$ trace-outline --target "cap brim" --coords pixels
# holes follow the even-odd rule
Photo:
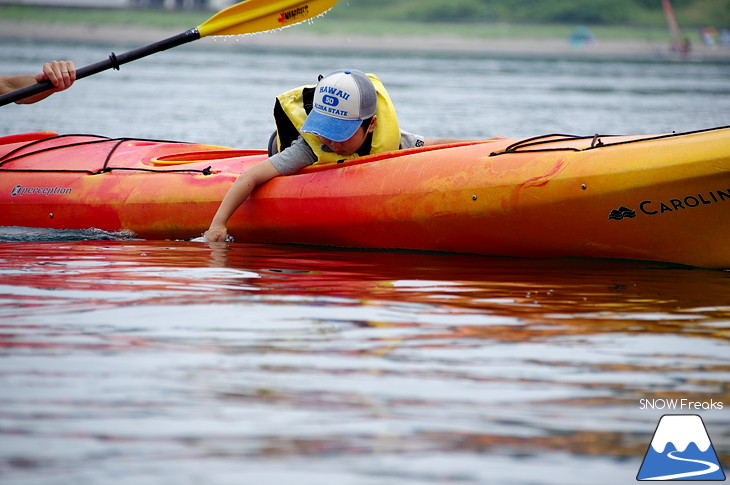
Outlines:
[[[307,133],[311,133],[336,142],[342,142],[347,140],[353,136],[362,124],[362,120],[344,120],[325,115],[320,113],[315,110],[312,110],[305,121],[300,131]]]

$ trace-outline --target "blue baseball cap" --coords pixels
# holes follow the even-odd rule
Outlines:
[[[353,136],[364,120],[371,118],[376,112],[377,96],[375,88],[371,81],[362,71],[353,70],[339,70],[329,74],[320,80],[315,89],[312,109],[300,131],[304,133],[311,133],[336,142],[344,142]]]

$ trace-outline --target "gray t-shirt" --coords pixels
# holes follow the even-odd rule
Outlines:
[[[311,165],[317,161],[317,157],[304,139],[300,136],[287,148],[281,152],[273,155],[269,159],[276,169],[283,175],[292,175],[307,166]],[[406,132],[401,129],[401,138],[400,149],[403,149],[424,146],[425,142],[424,137]]]

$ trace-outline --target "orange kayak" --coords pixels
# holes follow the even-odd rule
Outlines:
[[[335,165],[312,166],[293,176],[279,177],[258,188],[229,221],[229,233],[239,242],[289,243],[339,247],[424,250],[521,257],[581,257],[650,260],[713,268],[730,268],[730,126],[688,133],[656,135],[579,137],[564,135],[548,135],[525,140],[507,139],[411,149],[369,156]],[[0,137],[0,225],[73,229],[97,228],[107,231],[127,230],[145,239],[188,239],[202,235],[224,195],[239,173],[267,157],[264,150],[243,150],[198,144],[135,139],[112,139],[89,135],[59,135],[45,132]]]

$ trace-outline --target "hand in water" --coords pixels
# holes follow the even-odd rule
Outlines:
[[[202,236],[195,238],[189,240],[192,242],[222,242],[231,243],[235,241],[231,235],[227,234],[227,230],[224,228],[221,230],[209,230],[205,232]]]

